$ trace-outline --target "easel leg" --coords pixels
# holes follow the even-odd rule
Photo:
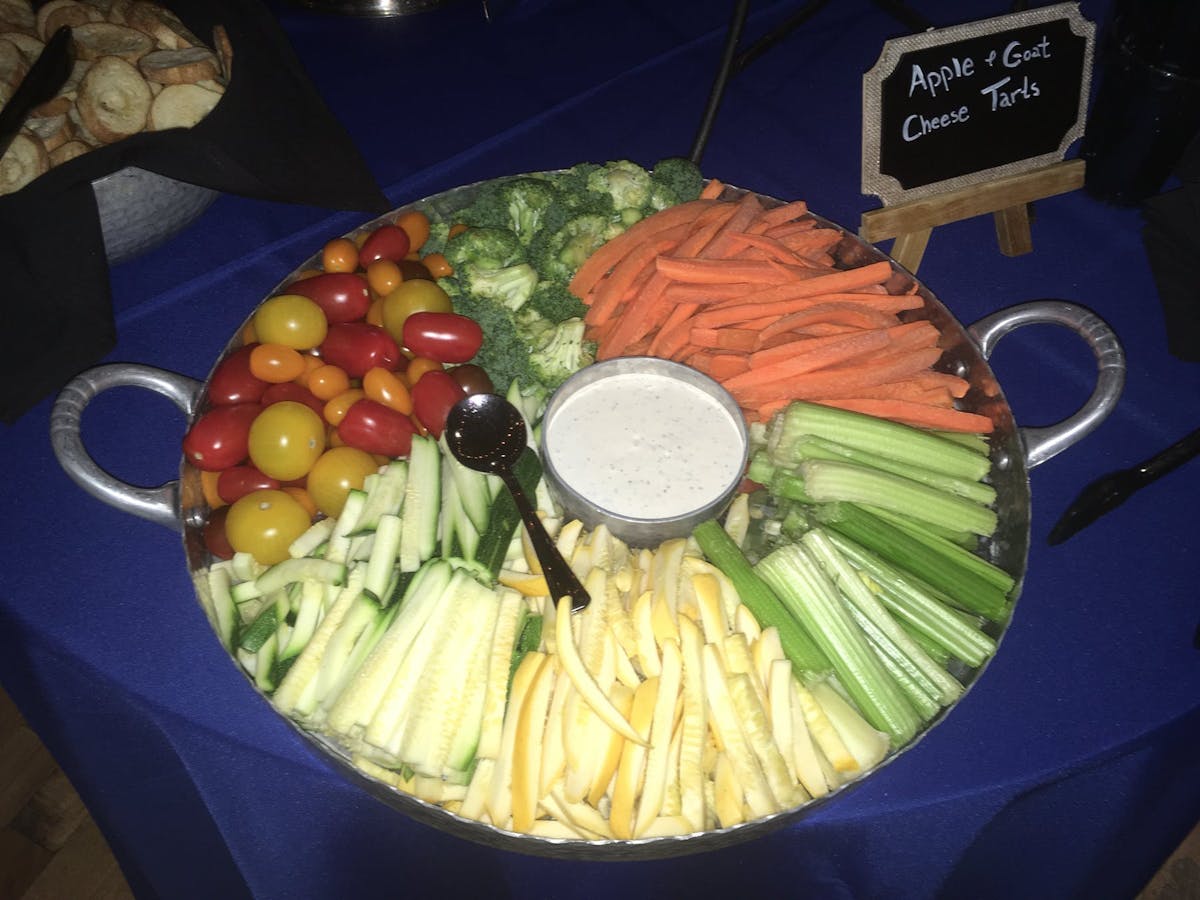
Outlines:
[[[932,228],[925,228],[919,230],[902,234],[895,239],[890,255],[908,271],[915,274],[923,256],[932,232]]]
[[[1032,240],[1028,205],[1023,203],[1018,205],[995,211],[993,214],[1000,251],[1006,256],[1012,257],[1032,252]]]

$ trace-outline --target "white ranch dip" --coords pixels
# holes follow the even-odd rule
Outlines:
[[[598,507],[622,517],[642,519],[672,518],[698,509],[717,498],[740,478],[744,450],[740,426],[718,401],[698,387],[671,377],[650,373],[618,373],[584,386],[564,400],[547,426],[544,443],[549,460],[563,483]]]

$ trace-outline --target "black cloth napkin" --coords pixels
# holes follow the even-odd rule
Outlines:
[[[259,199],[381,214],[391,206],[344,128],[323,102],[275,18],[258,0],[173,0],[159,4],[173,11],[200,39],[210,44],[214,25],[225,27],[233,49],[231,76],[222,100],[193,128],[139,134],[88,153],[53,169],[12,195],[0,198],[0,294],[5,350],[0,356],[0,419],[10,424],[81,371],[99,361],[116,341],[105,249],[91,181],[131,165],[203,187]]]
[[[1200,362],[1200,133],[1192,141],[1175,170],[1181,185],[1146,200],[1143,205],[1143,240],[1166,321],[1168,351],[1182,361]]]

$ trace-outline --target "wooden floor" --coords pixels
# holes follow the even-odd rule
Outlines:
[[[133,896],[102,835],[69,782],[5,692],[0,687],[0,900],[131,900]],[[1200,900],[1200,828],[1199,824],[1141,893],[1136,900]]]

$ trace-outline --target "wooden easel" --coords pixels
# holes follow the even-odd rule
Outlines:
[[[1017,256],[1032,251],[1032,243],[1028,206],[1032,201],[1082,188],[1084,181],[1085,165],[1082,159],[1072,159],[1014,175],[1004,176],[989,182],[879,208],[863,213],[859,234],[866,241],[874,243],[891,238],[896,238],[890,256],[914,274],[920,263],[934,227],[989,213],[993,214],[1000,252],[1007,256]]]

